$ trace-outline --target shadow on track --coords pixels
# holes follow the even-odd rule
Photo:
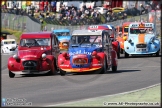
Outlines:
[[[15,78],[21,78],[34,77],[41,77],[54,76],[55,77],[56,76],[60,76],[58,72],[56,75],[43,74],[28,74],[16,76]]]
[[[119,70],[115,72],[109,72],[105,74],[114,74],[119,73],[132,72],[137,72],[142,70],[134,70],[130,69],[132,70]]]
[[[106,72],[106,73],[103,74],[114,74],[128,72],[137,72],[142,70],[134,70],[130,69],[132,70],[118,70],[115,72],[110,71],[112,70]],[[101,75],[103,75],[97,72],[85,72],[83,73],[73,73],[73,75],[91,75],[95,74],[96,76],[96,74]]]

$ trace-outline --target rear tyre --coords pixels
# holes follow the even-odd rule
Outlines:
[[[156,57],[159,57],[159,51],[156,52]]]
[[[123,49],[120,49],[120,53],[123,54],[124,50],[123,52]]]
[[[117,56],[119,60],[120,57],[120,52],[117,52]]]
[[[54,59],[54,66],[56,71],[58,71],[57,61],[55,57]]]
[[[129,56],[129,54],[125,52],[125,58],[128,58]]]
[[[112,71],[115,72],[117,71],[117,66],[112,66]]]
[[[10,78],[14,78],[15,76],[15,74],[10,71],[9,72],[9,76]]]
[[[104,60],[104,63],[102,71],[101,70],[100,74],[103,74],[107,72],[107,68],[106,64],[107,66],[106,61],[106,57]]]
[[[66,75],[66,71],[60,70],[60,74],[61,76],[65,76]]]
[[[56,75],[57,73],[55,65],[55,63],[53,63],[53,64],[50,71],[49,70],[49,75]]]

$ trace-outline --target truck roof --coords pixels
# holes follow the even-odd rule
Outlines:
[[[70,30],[68,29],[57,29],[53,30],[53,32],[70,32]]]
[[[134,22],[125,22],[121,25],[124,26],[128,26],[132,23]]]
[[[102,31],[101,30],[94,32],[92,32],[88,30],[74,30],[72,34],[72,35],[76,36],[74,35],[101,35],[102,33]]]
[[[28,33],[23,33],[20,38],[23,39],[23,38],[27,39],[32,38],[50,38],[52,33],[53,32],[26,32]]]
[[[15,39],[3,39],[2,41],[6,42],[9,41],[15,41]]]

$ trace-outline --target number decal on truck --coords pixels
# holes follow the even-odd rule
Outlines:
[[[90,26],[90,28],[98,28],[98,26]]]

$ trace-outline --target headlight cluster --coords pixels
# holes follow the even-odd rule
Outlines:
[[[153,37],[150,42],[151,43],[153,43],[155,39],[154,37]]]
[[[133,43],[131,38],[130,40],[129,38],[128,42],[131,43]]]
[[[14,59],[18,59],[19,58],[17,54],[14,54],[13,57]]]
[[[42,55],[43,60],[44,59],[45,59],[47,55],[44,53]]]

